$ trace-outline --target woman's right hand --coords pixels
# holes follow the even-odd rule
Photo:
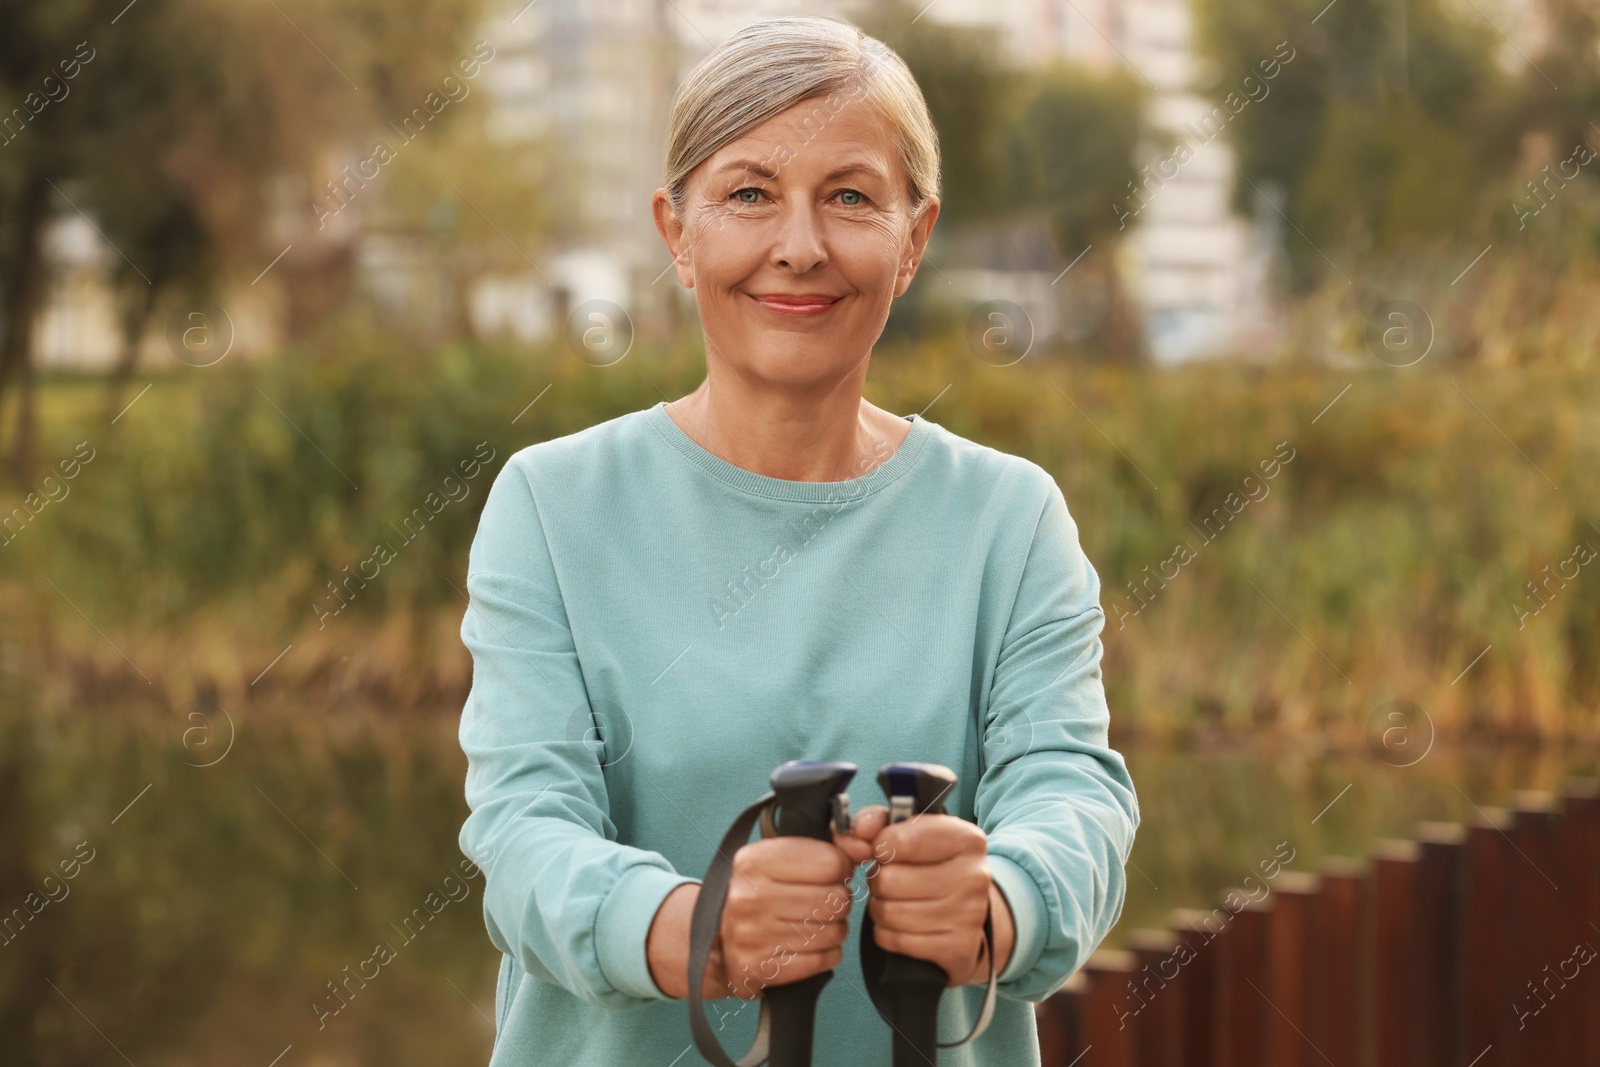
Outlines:
[[[841,961],[852,901],[850,882],[856,865],[871,856],[869,845],[852,836],[835,834],[833,844],[805,837],[775,837],[746,844],[736,852],[720,929],[718,952],[724,991],[718,995],[757,999],[766,987],[788,984],[837,967]]]
[[[767,986],[789,983],[838,966],[847,934],[852,896],[848,885],[856,866],[872,857],[871,845],[855,836],[834,834],[833,844],[800,837],[772,838],[745,845],[734,853],[732,874],[717,940],[714,944],[701,988],[701,999],[757,998]],[[651,976],[662,993],[673,999],[686,999],[690,927],[700,888],[699,884],[678,885],[659,907],[648,934],[646,953]]]

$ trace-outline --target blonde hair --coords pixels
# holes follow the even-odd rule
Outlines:
[[[836,111],[849,99],[866,98],[893,127],[893,137],[906,172],[913,216],[919,213],[927,199],[940,193],[938,137],[922,93],[905,63],[890,47],[843,20],[814,15],[774,18],[747,26],[706,56],[679,86],[671,105],[663,184],[680,216],[689,174],[704,160],[777,114],[803,101],[826,97],[828,101],[812,111],[816,117],[829,105]],[[793,150],[780,144],[774,153],[773,168],[793,157]]]

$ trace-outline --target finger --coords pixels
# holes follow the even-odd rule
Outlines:
[[[949,935],[939,934],[920,935],[898,931],[888,927],[874,927],[874,939],[885,951],[937,963],[952,956],[952,939]]]
[[[849,880],[853,876],[854,865],[846,854],[832,843],[801,837],[775,837],[745,845],[736,851],[733,858],[735,872],[749,877],[764,876],[775,881],[814,884],[839,883]]]
[[[970,897],[986,899],[991,877],[986,859],[975,860],[964,856],[933,864],[920,864],[897,861],[879,865],[868,874],[868,888],[873,897],[894,900],[935,900]]]
[[[924,935],[908,934],[885,927],[875,927],[875,941],[886,951],[934,963],[946,974],[948,985],[960,984],[976,969],[981,951],[981,940],[947,935]]]
[[[853,833],[860,839],[870,842],[874,840],[888,824],[889,813],[888,808],[882,805],[869,805],[853,816]]]
[[[796,922],[770,919],[764,922],[737,926],[723,933],[720,942],[728,958],[753,967],[758,961],[773,960],[779,963],[797,954],[825,952],[845,944],[850,934],[848,922]]]
[[[766,989],[799,981],[810,976],[837,968],[843,960],[843,946],[836,946],[817,952],[799,952],[779,951],[737,965],[727,978],[732,995],[745,1000],[757,999]]]
[[[820,922],[808,920],[788,923],[788,943],[795,951],[818,952],[841,945],[849,938],[849,923],[843,918],[834,921]]]
[[[793,921],[831,922],[848,916],[853,898],[848,886],[843,884],[824,887],[807,884],[785,883],[763,879],[731,883],[722,914],[740,924],[762,919]]]
[[[987,909],[987,899],[954,901],[946,899],[936,900],[890,900],[875,896],[867,902],[867,910],[876,925],[889,927],[905,933],[933,934],[943,932],[972,931],[980,928]]]
[[[878,836],[876,843],[880,851],[886,852],[896,861],[915,863],[936,863],[959,855],[984,853],[987,845],[986,834],[974,824],[950,815],[922,815],[886,827]],[[889,858],[880,855],[882,862],[892,862]]]
[[[859,838],[854,833],[842,834],[836,831],[833,835],[834,844],[845,854],[852,866],[852,870],[857,865],[873,858],[873,847],[870,841]]]

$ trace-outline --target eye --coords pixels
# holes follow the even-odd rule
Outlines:
[[[760,189],[753,187],[744,187],[730,194],[730,198],[737,198],[740,203],[750,205],[758,204],[763,193]]]
[[[838,194],[841,204],[848,206],[858,206],[866,202],[865,195],[856,190],[850,189],[840,190]]]

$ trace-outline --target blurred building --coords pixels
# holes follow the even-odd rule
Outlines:
[[[678,286],[650,215],[650,195],[660,182],[668,102],[678,82],[705,53],[745,24],[787,13],[850,14],[844,0],[614,0],[490,0],[494,7],[481,32],[497,52],[483,72],[493,137],[538,142],[559,165],[547,190],[558,220],[528,269],[481,279],[464,298],[465,320],[480,333],[536,340],[563,331],[572,308],[603,299],[626,310],[641,335],[660,338],[693,313],[690,296]],[[1225,135],[1206,141],[1193,135],[1214,109],[1191,91],[1197,75],[1188,0],[932,0],[917,17],[952,25],[991,28],[1018,62],[1035,64],[1067,59],[1103,68],[1126,65],[1153,88],[1151,119],[1194,146],[1192,159],[1128,204],[1130,230],[1117,262],[1138,304],[1149,349],[1161,363],[1269,348],[1274,340],[1269,278],[1277,215],[1267,203],[1251,222],[1229,211],[1234,161]],[[438,306],[445,292],[426,244],[365,226],[360,209],[340,214],[326,233],[309,234],[304,206],[285,193],[277,236],[298,258],[322,254],[330,280],[352,272],[358,284],[395,310],[441,323],[456,311]],[[931,261],[957,301],[1009,300],[1027,309],[1039,336],[1071,335],[1082,310],[1068,266],[1042,233],[1004,232],[949,248],[950,262]],[[107,255],[83,220],[64,212],[52,242],[53,286],[38,341],[43,364],[105,366],[120,350],[116,313],[102,282]],[[297,291],[276,273],[228,302],[253,309],[239,342],[256,351],[269,350],[301,320],[320,314],[315,298],[337,299],[345,289],[297,266],[303,277]],[[158,360],[166,355],[158,321],[144,349]],[[1210,72],[1228,82],[1249,72]]]
[[[510,0],[490,29],[500,54],[491,72],[498,130],[503,136],[547,137],[583,182],[567,197],[568,223],[542,268],[552,284],[532,276],[499,280],[481,287],[474,315],[481,328],[532,337],[554,330],[574,304],[598,297],[628,309],[645,329],[687,310],[649,216],[649,195],[658,183],[663,155],[667,103],[677,82],[713,46],[750,22],[789,13],[849,15],[850,5],[842,1],[802,4],[773,0],[622,0],[602,8],[575,0]],[[1229,212],[1234,160],[1224,138],[1206,144],[1137,211],[1120,265],[1143,314],[1147,342],[1156,360],[1169,362],[1270,345],[1272,313],[1267,280],[1274,236]],[[1211,110],[1191,89],[1195,72],[1188,0],[933,0],[919,16],[951,25],[993,28],[1017,61],[1034,64],[1066,59],[1101,67],[1127,65],[1154,88],[1152,119],[1177,134]],[[1070,332],[1073,283],[1056,284],[1063,268],[1041,232],[962,244],[963,261],[937,264],[962,299],[1009,299],[1027,309],[1040,336]]]

